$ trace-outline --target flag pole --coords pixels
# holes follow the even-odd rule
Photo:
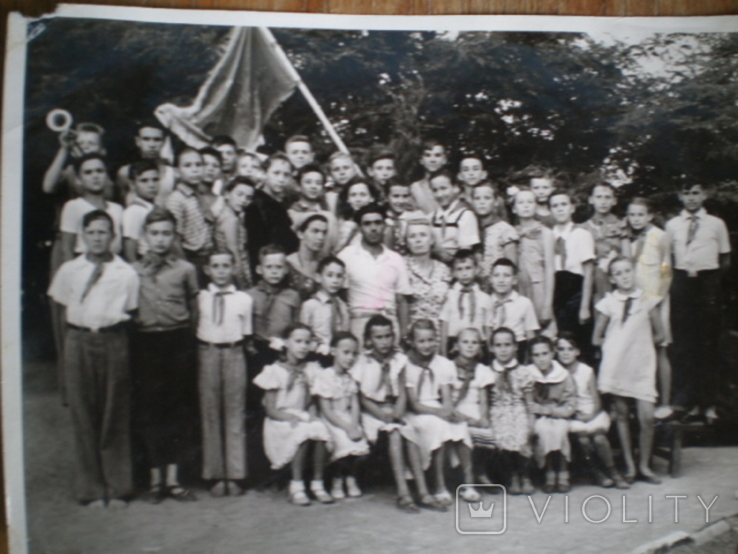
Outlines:
[[[349,154],[348,149],[327,117],[319,104],[306,85],[302,80],[299,74],[290,61],[286,54],[267,27],[259,27],[260,32],[263,34],[269,45],[273,48],[275,52],[296,82],[298,88],[301,92],[328,133],[337,148],[342,152]]]

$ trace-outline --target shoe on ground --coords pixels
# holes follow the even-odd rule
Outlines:
[[[346,493],[349,498],[357,498],[362,496],[362,492],[356,481],[355,477],[346,477]]]
[[[535,493],[535,488],[530,478],[526,477],[523,477],[521,483],[521,493],[524,495],[531,495]]]
[[[298,506],[309,506],[311,502],[305,491],[305,487],[304,482],[292,480],[289,484],[289,488],[290,502]]]
[[[553,493],[556,489],[556,473],[553,471],[546,471],[546,478],[544,483],[542,487],[542,491],[546,493]]]
[[[123,499],[115,498],[113,499],[109,499],[107,503],[107,508],[111,510],[119,510],[124,509],[128,507],[128,502]]]
[[[558,473],[557,478],[556,491],[560,493],[568,493],[571,489],[569,471],[562,471]]]
[[[419,507],[429,509],[435,511],[444,512],[448,512],[448,507],[437,500],[433,495],[428,494],[421,497],[419,504]]]
[[[168,486],[166,490],[167,496],[179,502],[189,502],[196,501],[197,499],[194,493],[189,489],[180,485],[175,485],[173,486]]]
[[[225,481],[218,481],[214,486],[210,488],[210,495],[215,498],[222,497],[227,494],[227,486]]]
[[[463,501],[468,502],[479,502],[481,499],[481,495],[473,488],[469,486],[465,486],[459,493],[459,496]]]
[[[420,508],[416,505],[411,496],[399,496],[396,501],[397,508],[406,513],[415,514],[420,513]]]
[[[228,483],[228,493],[232,496],[243,496],[245,493],[245,488],[243,487],[237,482],[231,479]]]
[[[595,469],[594,472],[596,482],[598,486],[605,488],[610,488],[615,485],[615,481],[611,477],[607,475],[603,472],[598,469]]]
[[[518,495],[522,493],[520,479],[520,477],[516,474],[511,477],[509,485],[507,488],[507,492],[512,495]]]
[[[609,476],[613,481],[616,488],[621,490],[625,490],[631,488],[628,482],[614,467],[608,470]]]
[[[320,503],[327,504],[333,503],[333,498],[325,490],[324,485],[322,480],[311,481],[310,490],[315,497]]]
[[[672,407],[664,405],[665,406],[660,406],[654,411],[654,415],[655,419],[660,420],[665,420],[670,418],[676,413]]]
[[[719,418],[715,405],[709,407],[705,410],[704,417],[707,424],[711,425],[715,423]]]
[[[435,493],[434,497],[438,502],[447,507],[453,505],[453,499],[449,491],[445,490]]]
[[[332,484],[330,494],[334,500],[341,500],[346,498],[346,493],[345,495],[344,489],[343,478],[337,477],[332,479]]]

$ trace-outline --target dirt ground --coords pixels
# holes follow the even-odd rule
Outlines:
[[[718,498],[710,509],[710,521],[738,512],[734,491],[738,490],[738,447],[689,448],[684,451],[684,476],[675,480],[666,476],[660,487],[638,482],[625,496],[625,508],[621,491],[600,489],[589,485],[576,486],[569,496],[569,519],[567,523],[564,495],[552,495],[548,510],[538,524],[528,497],[511,497],[507,504],[507,531],[500,535],[460,535],[456,530],[455,511],[406,515],[395,509],[393,492],[389,487],[368,488],[364,497],[333,504],[301,508],[289,505],[284,490],[249,491],[244,497],[213,499],[200,489],[198,502],[183,505],[169,500],[156,507],[137,500],[121,511],[95,510],[78,506],[72,497],[72,446],[69,415],[59,402],[46,367],[27,368],[24,413],[27,497],[30,551],[39,554],[220,553],[269,552],[284,554],[311,552],[393,553],[474,552],[577,552],[627,552],[677,530],[692,532],[705,525],[705,511],[696,496],[700,495],[707,505],[717,494]],[[587,516],[595,521],[605,516],[605,498],[611,506],[611,515],[602,523],[590,523],[583,515],[583,505],[589,501]],[[540,514],[548,496],[539,492],[531,498]],[[666,495],[687,495],[679,501],[679,522],[674,522],[674,501]],[[485,496],[484,505],[494,502],[500,507],[501,496]],[[652,500],[652,522],[648,523],[647,508],[649,495]],[[462,526],[469,522],[463,505],[460,520]],[[638,523],[623,523],[622,519],[638,519]],[[586,500],[594,494],[602,497]]]

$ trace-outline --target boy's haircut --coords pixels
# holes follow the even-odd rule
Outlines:
[[[455,268],[456,264],[467,260],[471,260],[476,267],[477,263],[477,259],[472,249],[459,249],[453,256],[451,263],[451,267]]]
[[[435,147],[439,146],[444,149],[445,154],[445,145],[437,139],[428,139],[422,142],[422,151],[423,153],[427,151],[431,150]]]
[[[548,204],[550,208],[552,200],[555,196],[566,196],[573,205],[574,203],[574,199],[571,193],[564,189],[554,189],[550,195],[548,199]]]
[[[164,222],[171,222],[176,229],[176,219],[172,213],[168,210],[164,208],[159,206],[155,206],[146,216],[144,222],[144,228],[155,223]]]
[[[334,152],[329,156],[328,161],[328,165],[330,166],[333,161],[337,159],[345,158],[350,160],[353,162],[353,158],[350,153],[347,153],[339,150]]]
[[[653,214],[653,208],[652,204],[650,200],[644,197],[634,197],[628,202],[628,206],[633,205],[639,205],[645,207],[649,214]]]
[[[516,342],[515,337],[515,332],[508,327],[502,327],[497,328],[493,331],[490,338],[490,342],[493,343],[496,336],[500,334],[508,334],[512,338],[513,342]]]
[[[282,152],[277,152],[268,157],[263,166],[265,171],[268,171],[270,169],[274,162],[278,161],[282,161],[288,164],[291,169],[293,168],[292,164],[286,154]]]
[[[239,148],[236,142],[231,136],[225,135],[218,135],[212,138],[211,145],[213,148],[217,148],[219,146],[226,145],[230,145],[237,149]]]
[[[139,176],[148,171],[155,171],[159,174],[159,169],[157,161],[152,159],[143,159],[138,161],[137,161],[130,164],[128,172],[128,176],[133,182]]]
[[[251,177],[241,175],[237,175],[230,180],[226,186],[224,192],[226,193],[230,192],[235,189],[239,185],[246,185],[251,187],[256,191],[257,185]]]
[[[286,340],[297,330],[304,330],[308,331],[312,336],[313,332],[311,327],[303,323],[299,322],[293,322],[286,327],[282,333],[282,338]]]
[[[186,146],[177,153],[175,161],[175,166],[178,167],[181,159],[185,154],[190,153],[197,153],[202,159],[202,155],[199,150],[188,146]]]
[[[271,244],[264,246],[260,249],[258,255],[260,265],[268,255],[280,254],[286,257],[286,252],[282,246],[275,244]]]
[[[82,228],[85,229],[94,221],[103,220],[108,222],[111,232],[115,235],[114,227],[114,223],[112,217],[106,212],[103,210],[98,209],[91,211],[84,215],[82,221]]]
[[[485,179],[472,188],[475,190],[486,187],[490,189],[493,193],[495,199],[499,197],[498,187],[489,179]]]
[[[452,186],[458,186],[455,177],[452,172],[446,169],[440,169],[432,174],[429,179],[429,183],[439,177],[444,177],[448,179]]]
[[[76,125],[75,130],[76,133],[84,133],[82,132],[91,133],[95,133],[101,137],[105,134],[105,130],[101,125],[91,122],[81,122]]]
[[[316,221],[320,221],[329,225],[328,219],[325,215],[318,213],[314,213],[309,216],[304,220],[300,224],[296,229],[300,232],[304,232],[309,228],[310,224]]]
[[[492,266],[492,271],[496,267],[502,266],[505,267],[509,267],[512,269],[513,275],[518,275],[518,268],[516,264],[511,260],[507,258],[499,258],[494,262]]]
[[[208,155],[217,159],[220,164],[222,164],[222,154],[218,150],[211,146],[207,146],[200,149],[199,152],[202,156]]]
[[[291,135],[285,142],[284,147],[285,151],[289,145],[293,143],[301,142],[306,143],[310,146],[312,152],[313,148],[312,144],[308,136],[299,134],[295,135]]]
[[[577,350],[581,350],[579,343],[574,333],[567,331],[561,331],[558,335],[554,343],[556,347],[560,341],[564,340]]]
[[[380,160],[387,159],[391,159],[395,161],[396,157],[393,151],[387,150],[380,150],[370,154],[367,159],[367,164],[370,168],[376,162]]]
[[[386,191],[389,193],[393,187],[398,187],[410,188],[410,183],[399,179],[396,175],[390,178],[385,186]]]
[[[706,186],[701,182],[688,179],[685,175],[679,178],[678,186],[678,190],[681,192],[690,191],[694,186],[699,186],[703,191],[706,190]]]
[[[607,273],[609,277],[612,273],[612,269],[615,264],[621,262],[625,262],[629,263],[633,268],[634,266],[632,259],[626,256],[619,255],[613,258],[608,264]]]
[[[550,351],[553,352],[554,350],[554,344],[552,340],[548,337],[544,335],[539,335],[531,339],[528,343],[528,351],[532,354],[534,346],[540,344],[544,344],[548,346]]]
[[[364,332],[364,341],[366,342],[370,340],[371,336],[371,331],[376,327],[389,327],[394,335],[394,329],[392,321],[383,315],[378,314],[370,317],[365,325]]]
[[[375,213],[381,215],[383,222],[386,217],[386,213],[385,209],[376,202],[373,202],[360,208],[354,215],[354,222],[360,226],[362,219],[365,215]]]
[[[107,171],[107,162],[105,158],[102,153],[96,152],[92,152],[83,155],[73,161],[73,167],[78,175],[83,164],[88,161],[97,159],[101,161],[105,166]]]
[[[141,130],[145,128],[152,128],[161,131],[164,136],[166,136],[166,130],[164,126],[160,123],[158,119],[152,118],[147,118],[136,123],[136,135],[138,135]]]
[[[589,196],[593,196],[597,187],[603,187],[608,188],[612,191],[613,195],[617,195],[616,187],[611,183],[601,178],[598,178],[593,180],[593,181],[589,188]]]
[[[260,157],[254,152],[250,151],[239,151],[237,159],[240,161],[243,158],[248,157],[253,159],[257,161],[260,166],[262,165],[262,161]]]
[[[325,174],[321,168],[317,164],[311,163],[305,165],[298,170],[298,175],[297,177],[298,183],[301,182],[302,177],[309,173],[318,173],[322,176],[325,182]]]
[[[468,159],[474,159],[479,161],[481,165],[483,170],[486,169],[486,161],[484,157],[480,152],[468,152],[462,153],[459,159],[459,171],[462,162]]]
[[[345,269],[346,267],[345,262],[336,256],[330,255],[321,259],[318,264],[316,270],[316,274],[322,274],[323,270],[330,265],[335,264],[340,266]]]
[[[354,176],[341,188],[338,194],[337,209],[339,216],[347,220],[355,217],[355,213],[348,203],[348,198],[351,188],[362,183],[367,189],[371,197],[371,203],[378,203],[380,199],[380,193],[374,185],[367,179],[358,176]]]
[[[341,341],[346,340],[353,340],[358,346],[358,341],[356,337],[352,333],[348,331],[337,331],[332,337],[330,343],[330,348],[336,347]]]
[[[209,253],[207,258],[207,262],[208,266],[210,264],[213,257],[213,256],[222,255],[228,255],[231,259],[231,263],[235,264],[235,257],[232,252],[231,252],[227,250],[216,250]]]
[[[425,318],[421,318],[412,323],[408,331],[407,335],[409,340],[413,340],[414,338],[415,331],[422,330],[430,330],[434,332],[437,332],[436,326],[432,320]]]
[[[480,341],[481,342],[483,342],[483,339],[482,334],[480,330],[474,327],[466,327],[462,329],[457,333],[457,339],[461,339],[460,338],[463,333],[471,332],[475,333]]]

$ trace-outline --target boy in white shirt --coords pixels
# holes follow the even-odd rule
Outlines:
[[[124,257],[132,264],[149,250],[144,237],[144,222],[147,216],[155,207],[154,203],[159,189],[159,171],[156,161],[149,159],[131,163],[128,176],[130,180],[134,185],[135,194],[126,208],[123,212],[122,220]]]
[[[459,185],[454,182],[452,175],[444,170],[430,178],[430,187],[435,201],[439,207],[432,214],[431,219],[432,231],[435,239],[434,254],[442,261],[449,264],[457,250],[477,247],[480,243],[478,221],[473,211],[463,202],[459,198],[461,191]]]

